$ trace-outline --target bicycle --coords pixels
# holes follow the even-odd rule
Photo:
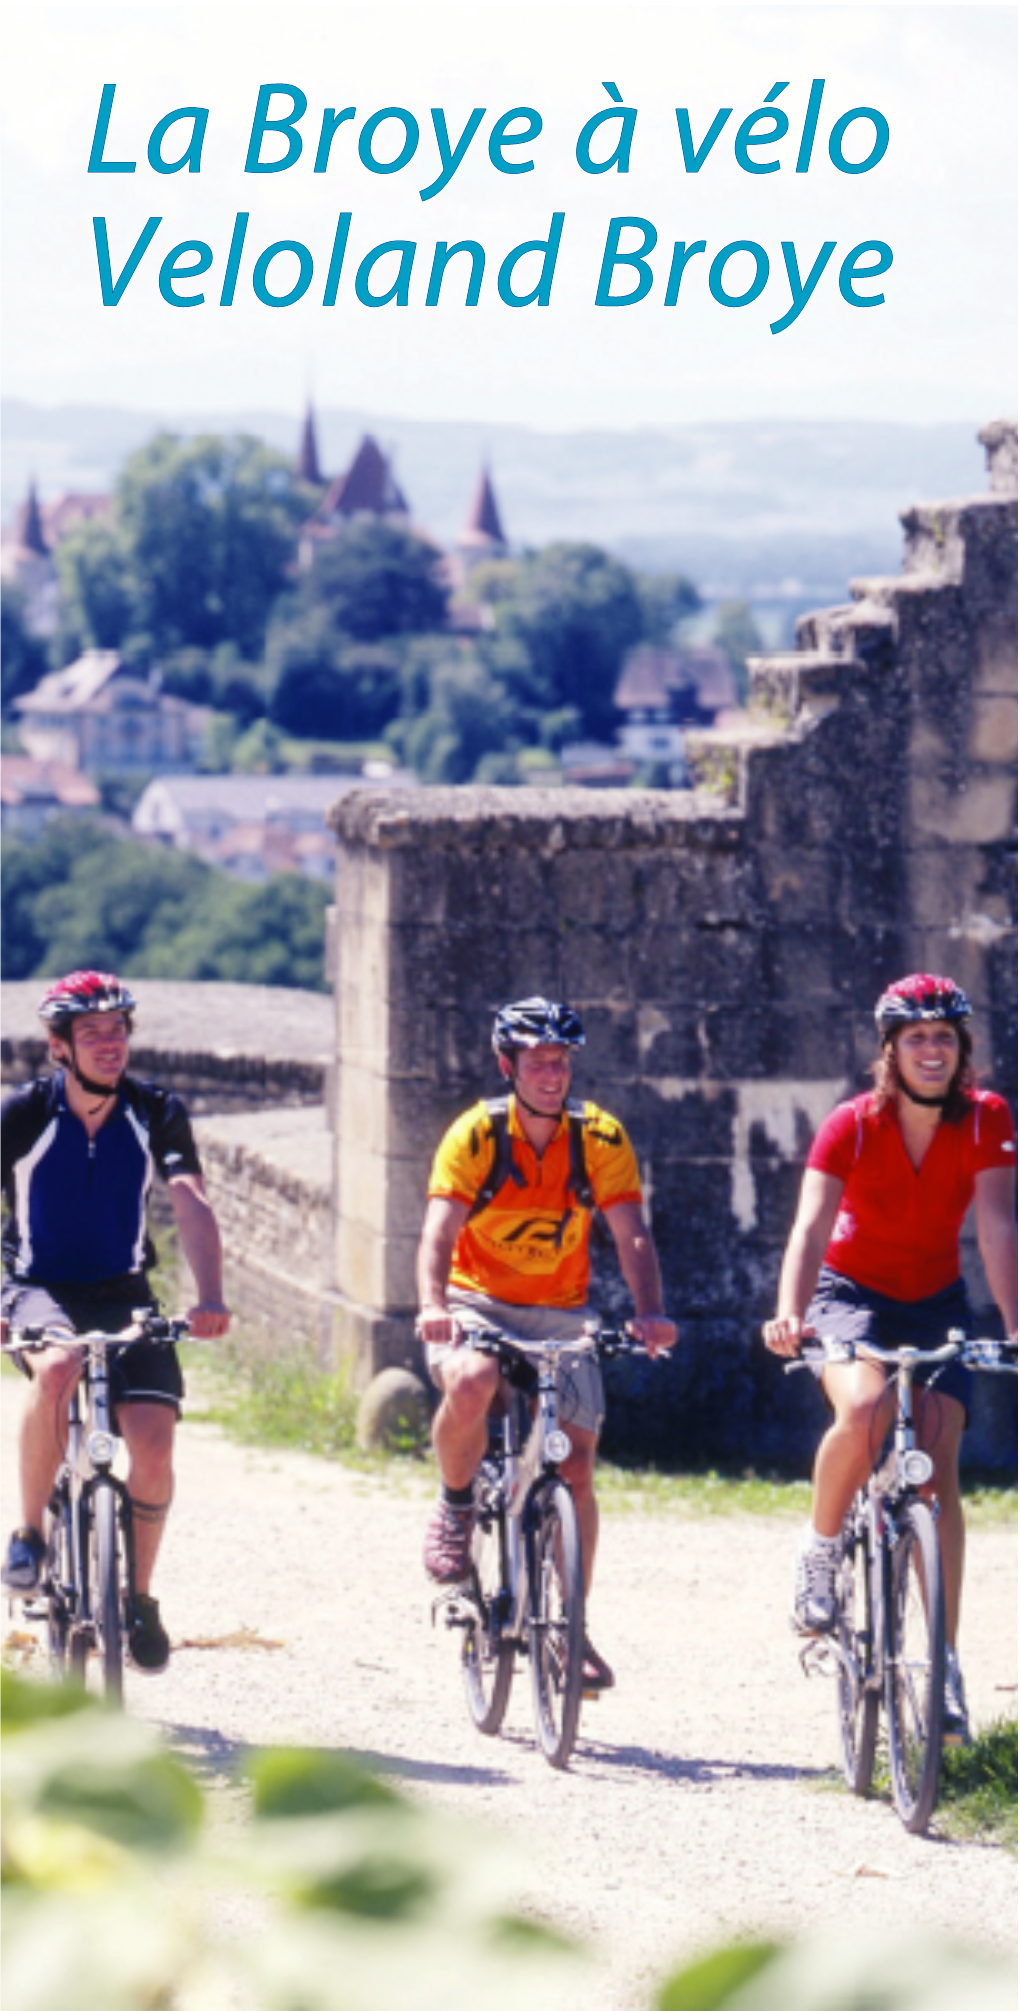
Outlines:
[[[596,1353],[602,1358],[645,1351],[616,1330],[603,1330],[569,1343],[522,1348],[494,1328],[467,1333],[462,1344],[495,1357],[510,1388],[504,1412],[490,1417],[488,1448],[475,1480],[475,1520],[470,1581],[441,1595],[435,1604],[446,1608],[446,1625],[463,1630],[461,1665],[468,1711],[479,1732],[497,1735],[505,1718],[517,1657],[526,1657],[530,1663],[534,1722],[539,1748],[552,1767],[566,1768],[575,1744],[584,1687],[585,1595],[580,1539],[573,1494],[558,1469],[572,1448],[558,1415],[557,1369],[565,1354]]]
[[[135,1592],[133,1521],[127,1485],[114,1471],[117,1443],[110,1389],[110,1355],[141,1339],[169,1346],[186,1337],[190,1322],[145,1309],[135,1312],[130,1326],[112,1334],[97,1330],[72,1335],[64,1328],[29,1327],[12,1334],[4,1352],[28,1351],[56,1345],[83,1355],[82,1374],[71,1396],[65,1453],[44,1518],[45,1557],[38,1592],[25,1602],[26,1618],[44,1621],[52,1674],[85,1683],[89,1656],[97,1655],[106,1698],[119,1703],[123,1693],[124,1640]]]
[[[918,1365],[944,1365],[957,1358],[974,1369],[1017,1374],[1016,1351],[998,1340],[968,1340],[961,1329],[951,1329],[942,1347],[879,1349],[864,1341],[806,1348],[785,1370],[861,1357],[889,1369],[896,1382],[896,1409],[892,1426],[867,1485],[858,1492],[844,1522],[836,1588],[837,1617],[833,1634],[810,1639],[801,1652],[805,1671],[835,1674],[842,1767],[847,1784],[858,1797],[870,1794],[874,1775],[880,1709],[884,1704],[893,1802],[905,1827],[913,1835],[925,1832],[937,1801],[941,1763],[946,1644],[942,1571],[937,1532],[938,1504],[921,1499],[920,1491],[932,1478],[933,1461],[916,1443],[911,1407],[912,1380]]]

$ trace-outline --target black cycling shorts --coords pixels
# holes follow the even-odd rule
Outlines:
[[[90,1287],[40,1284],[4,1278],[2,1292],[3,1315],[13,1328],[66,1325],[78,1333],[96,1329],[113,1334],[130,1323],[133,1310],[157,1304],[146,1277],[133,1275]],[[146,1402],[167,1405],[179,1414],[185,1385],[176,1348],[141,1340],[110,1356],[111,1397],[114,1409],[121,1403]],[[32,1353],[16,1351],[12,1358],[30,1379],[32,1374]]]
[[[949,1328],[962,1328],[969,1336],[973,1330],[973,1314],[962,1278],[937,1293],[915,1301],[899,1301],[874,1291],[824,1265],[805,1319],[823,1341],[852,1343],[863,1340],[878,1348],[905,1346],[934,1349],[945,1343]],[[936,1392],[954,1398],[969,1416],[973,1375],[958,1359],[943,1365],[917,1369],[913,1380],[922,1387],[932,1384]]]

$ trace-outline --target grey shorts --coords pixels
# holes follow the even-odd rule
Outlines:
[[[2,1293],[3,1314],[13,1327],[64,1326],[79,1333],[94,1329],[115,1333],[127,1325],[135,1308],[157,1303],[145,1277],[112,1280],[93,1288],[49,1286],[5,1278]],[[139,1340],[110,1357],[110,1386],[114,1408],[123,1403],[142,1402],[165,1405],[179,1413],[185,1385],[175,1348]],[[33,1355],[28,1351],[12,1355],[17,1365],[31,1380]]]
[[[463,1328],[498,1327],[509,1339],[535,1351],[542,1343],[557,1342],[564,1352],[558,1366],[558,1402],[561,1423],[598,1434],[606,1410],[601,1370],[595,1355],[570,1353],[570,1341],[580,1339],[594,1317],[589,1308],[571,1309],[514,1305],[454,1287],[448,1293],[449,1311]],[[442,1389],[441,1365],[455,1350],[446,1345],[426,1348],[427,1367],[434,1383]]]

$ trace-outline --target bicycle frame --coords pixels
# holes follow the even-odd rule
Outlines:
[[[870,1792],[879,1706],[884,1699],[888,1721],[893,1797],[906,1829],[919,1834],[926,1828],[936,1800],[941,1752],[945,1640],[942,1577],[937,1538],[938,1500],[922,1498],[935,1472],[931,1455],[917,1446],[912,1401],[914,1377],[919,1366],[937,1368],[956,1358],[975,1368],[1016,1373],[1000,1342],[970,1340],[955,1328],[940,1348],[877,1349],[863,1340],[849,1346],[806,1350],[790,1367],[862,1358],[883,1367],[895,1382],[895,1414],[885,1444],[865,1487],[858,1491],[845,1520],[837,1622],[833,1633],[811,1638],[800,1651],[804,1671],[836,1674],[845,1776],[856,1794]],[[859,1627],[854,1596],[855,1557],[863,1553],[865,1615]]]
[[[123,1635],[135,1593],[135,1551],[132,1509],[127,1485],[114,1470],[118,1442],[111,1391],[111,1355],[144,1338],[169,1346],[188,1333],[186,1319],[167,1319],[145,1307],[121,1332],[92,1331],[71,1335],[65,1328],[21,1330],[7,1345],[10,1352],[59,1347],[81,1358],[81,1371],[69,1398],[65,1450],[54,1484],[47,1515],[48,1557],[38,1595],[26,1601],[26,1617],[47,1621],[51,1657],[61,1670],[69,1657],[72,1672],[83,1680],[89,1653],[101,1652],[106,1693],[119,1700],[122,1688]]]
[[[564,1355],[623,1353],[630,1345],[617,1333],[592,1334],[564,1343],[521,1348],[493,1329],[468,1335],[463,1343],[494,1357],[515,1388],[504,1414],[490,1418],[490,1446],[476,1477],[476,1512],[471,1581],[439,1595],[432,1612],[444,1605],[447,1626],[463,1628],[462,1663],[470,1715],[479,1731],[494,1735],[503,1723],[516,1657],[527,1656],[531,1666],[536,1735],[545,1758],[555,1767],[565,1767],[573,1750],[583,1690],[585,1593],[579,1529],[572,1494],[558,1469],[571,1452],[571,1440],[558,1421],[558,1370]],[[522,1426],[521,1363],[527,1364],[527,1394],[535,1409],[528,1428]]]

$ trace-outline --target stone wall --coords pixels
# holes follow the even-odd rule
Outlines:
[[[771,1301],[809,1136],[835,1099],[862,1086],[872,1050],[871,1006],[882,985],[912,966],[951,969],[978,1007],[979,1054],[1007,1089],[1015,1086],[1015,902],[1008,873],[1015,853],[1016,501],[999,486],[989,496],[905,512],[906,564],[898,579],[853,582],[849,604],[805,619],[796,651],[752,660],[753,711],[738,732],[690,734],[687,748],[699,786],[689,795],[558,790],[432,790],[394,802],[359,793],[331,813],[339,848],[333,959],[337,1031],[334,1283],[341,1302],[340,1335],[366,1374],[389,1361],[412,1361],[413,1260],[430,1155],[446,1121],[495,1080],[487,1043],[492,1008],[504,998],[539,990],[569,997],[584,1013],[589,1039],[578,1084],[624,1119],[635,1140],[681,1346],[669,1368],[620,1374],[608,1441],[657,1458],[766,1461],[809,1446],[818,1429],[817,1399],[802,1377],[787,1383],[756,1337]],[[984,1394],[973,1452],[993,1462],[1003,1456],[1001,1413]],[[1016,438],[1002,428],[992,474]],[[599,1292],[612,1307],[619,1289],[608,1271]]]

